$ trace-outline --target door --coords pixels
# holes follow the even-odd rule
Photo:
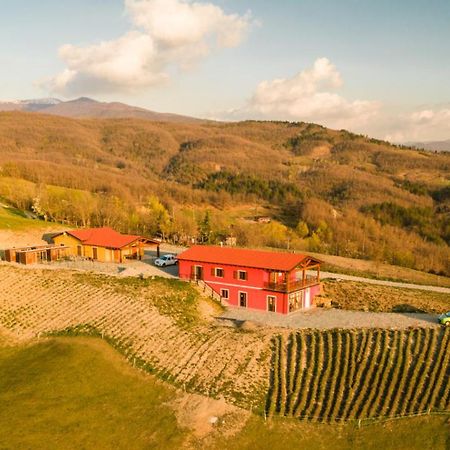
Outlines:
[[[79,245],[77,247],[77,256],[81,257],[82,255],[82,247],[83,246]]]
[[[93,250],[93,259],[96,260],[98,259],[98,249],[94,247]]]
[[[270,312],[276,312],[276,297],[274,296],[268,296],[267,299],[267,310]]]
[[[203,267],[201,266],[195,266],[194,270],[194,274],[195,280],[203,280]]]
[[[239,292],[239,306],[245,308],[247,308],[247,293],[245,292]]]
[[[306,288],[308,289],[305,289],[304,300],[304,308],[310,308],[311,306],[310,292],[310,288]]]

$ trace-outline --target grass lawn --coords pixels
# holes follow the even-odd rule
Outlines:
[[[127,365],[118,354],[100,340],[90,339],[51,339],[29,347],[9,347],[0,350],[0,449],[70,449],[151,448],[166,449],[179,448],[186,433],[177,424],[174,412],[165,404],[175,396],[175,392],[164,387],[161,382],[141,374]]]
[[[402,420],[358,428],[354,425],[320,425],[280,419],[272,419],[266,422],[259,416],[250,416],[242,429],[237,428],[235,434],[225,433],[220,426],[205,437],[195,438],[191,431],[179,425],[171,402],[182,394],[151,376],[144,375],[130,367],[121,356],[101,340],[85,338],[57,338],[42,341],[33,345],[12,347],[0,342],[0,449],[162,449],[181,448],[240,449],[265,449],[272,450],[289,448],[328,449],[384,449],[388,450],[421,449],[445,450],[450,445],[450,429],[447,416],[436,416]]]
[[[49,225],[44,222],[45,221],[31,219],[26,216],[23,212],[17,209],[8,206],[6,207],[1,204],[1,197],[0,199],[0,230],[20,231],[25,230],[30,228],[44,228]]]
[[[337,425],[298,423],[287,423],[285,419],[279,419],[266,426],[259,418],[254,417],[247,424],[243,431],[231,441],[227,443],[227,450],[252,449],[264,450],[287,449],[332,450],[448,450],[450,442],[450,427],[446,418],[442,417],[403,419],[399,421],[367,426],[360,429],[353,425]]]
[[[355,276],[377,279],[411,283],[425,285],[430,285],[446,287],[450,287],[450,277],[447,277],[399,266],[392,265],[375,261],[350,258],[338,256],[307,252],[321,260],[324,263],[321,269],[325,271]]]
[[[342,309],[381,312],[424,312],[428,313],[439,314],[450,310],[450,295],[445,293],[377,285],[348,281],[325,280],[324,283],[324,290],[326,295],[332,299],[334,306]]]

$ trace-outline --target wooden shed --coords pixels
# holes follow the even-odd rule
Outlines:
[[[68,255],[69,246],[61,245],[45,245],[43,246],[33,246],[18,248],[13,247],[4,251],[6,261],[11,262],[15,262],[26,265],[59,260]]]

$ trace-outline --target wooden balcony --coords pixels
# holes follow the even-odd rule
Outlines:
[[[285,283],[273,283],[269,282],[264,284],[264,289],[280,292],[292,292],[320,283],[320,276],[307,275],[304,280],[290,281],[289,284]]]

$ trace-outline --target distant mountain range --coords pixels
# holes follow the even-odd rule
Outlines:
[[[0,111],[17,111],[36,112],[66,117],[79,118],[87,117],[92,118],[140,118],[154,121],[175,122],[197,122],[201,120],[192,117],[174,114],[154,112],[146,109],[117,102],[100,102],[86,97],[82,97],[77,99],[69,101],[64,101],[54,98],[33,99],[29,100],[0,101]]]
[[[441,141],[417,142],[410,142],[406,144],[410,146],[418,149],[422,149],[431,151],[444,152],[450,152],[450,139]]]

